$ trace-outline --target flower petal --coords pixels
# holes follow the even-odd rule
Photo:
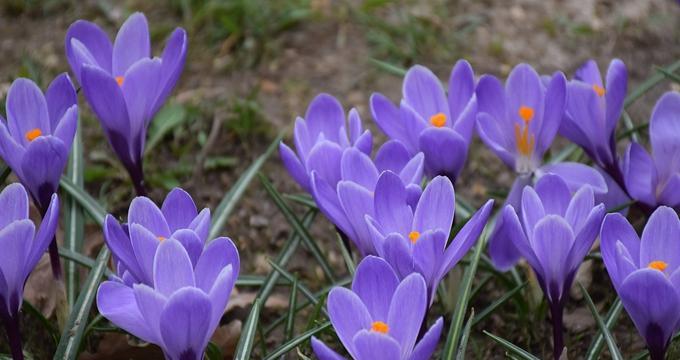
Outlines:
[[[569,253],[574,243],[574,234],[568,223],[562,218],[556,215],[548,215],[537,223],[531,243],[538,260],[542,264],[542,268],[534,269],[544,280],[546,295],[553,303],[559,302],[562,298],[564,291],[569,291],[564,287],[570,285],[566,283],[569,273]]]
[[[653,261],[665,261],[668,265],[669,269],[675,269],[680,267],[680,233],[680,221],[674,210],[665,206],[661,206],[650,216],[641,236],[640,251],[640,268],[645,267]]]
[[[550,147],[559,128],[563,117],[566,100],[566,80],[564,76],[561,72],[556,72],[553,76],[547,87],[545,94],[544,112],[540,129],[536,135],[536,147],[535,152],[540,156]]]
[[[376,186],[374,200],[375,218],[380,224],[382,228],[386,233],[395,232],[402,234],[407,234],[412,230],[411,225],[413,221],[413,213],[407,202],[407,194],[404,185],[399,177],[391,171],[386,171],[381,174]]]
[[[540,178],[535,185],[535,189],[540,199],[546,214],[555,214],[563,217],[565,215],[571,200],[571,194],[565,181],[560,176],[549,174]]]
[[[422,117],[427,120],[432,116],[439,113],[443,113],[446,117],[448,125],[452,123],[448,102],[440,81],[430,70],[423,66],[419,65],[412,66],[405,76],[403,84],[403,95],[406,102]]]
[[[61,176],[68,161],[68,156],[69,150],[61,140],[53,136],[41,136],[32,141],[26,150],[21,162],[22,170],[23,180],[29,190],[42,208],[46,208],[53,193],[57,191],[58,186]]]
[[[453,185],[449,179],[442,176],[438,176],[431,181],[424,190],[414,214],[414,229],[422,233],[428,230],[442,229],[448,236],[450,232],[455,210],[455,197]]]
[[[161,211],[168,225],[171,232],[184,228],[188,228],[193,220],[198,214],[196,206],[190,194],[180,188],[173,188],[166,197],[161,207]]]
[[[200,359],[214,330],[210,325],[211,321],[212,305],[207,295],[195,288],[185,288],[179,290],[171,296],[161,314],[160,321],[160,328],[163,341],[163,351],[172,359]]]
[[[628,274],[622,272],[618,265],[617,259],[619,255],[617,248],[618,244],[622,244],[635,262],[634,266],[639,268],[640,241],[638,236],[633,228],[623,215],[617,213],[605,215],[600,234],[600,246],[603,260],[606,266],[609,276],[617,291],[625,278]]]
[[[428,304],[428,300],[426,283],[421,275],[414,273],[405,278],[396,289],[390,305],[387,323],[389,326],[389,335],[393,338],[400,344],[401,352],[401,358],[406,358],[413,348],[422,324]]]
[[[112,70],[111,72],[113,76],[123,76],[132,65],[139,60],[150,57],[150,38],[147,20],[141,12],[137,12],[128,17],[119,30],[113,45],[112,60]]]
[[[65,40],[66,55],[70,66],[77,80],[82,84],[81,77],[81,67],[82,65],[81,58],[77,57],[73,48],[73,43],[72,39],[76,39],[88,52],[94,61],[91,65],[95,65],[110,73],[111,71],[112,49],[112,45],[110,40],[106,33],[98,26],[91,22],[83,20],[78,20],[71,24],[68,29]]]
[[[128,224],[139,224],[151,232],[154,236],[166,238],[170,237],[171,232],[163,214],[156,204],[147,197],[137,197],[131,201],[128,216]]]
[[[345,288],[337,287],[330,291],[328,298],[327,305],[330,320],[335,330],[338,337],[352,357],[356,359],[356,351],[353,340],[354,337],[359,331],[371,328],[372,319],[366,307],[355,293]]]
[[[154,284],[155,289],[166,296],[169,296],[182,287],[191,286],[195,286],[194,273],[193,267],[190,259],[184,247],[176,240],[171,238],[161,242],[156,252],[153,268]]]
[[[25,147],[30,143],[26,134],[35,129],[39,129],[43,135],[51,134],[51,129],[47,104],[44,96],[40,89],[33,81],[23,78],[19,78],[13,82],[7,94],[6,104],[6,108],[9,131],[13,138]]]
[[[142,315],[136,301],[133,289],[121,283],[113,281],[105,281],[99,287],[97,294],[97,306],[100,314],[117,326],[139,338],[145,341],[150,341],[154,340],[154,333]]]
[[[437,128],[433,127],[427,129],[422,132],[419,138],[419,145],[425,157],[425,163],[426,171],[429,176],[444,175],[455,181],[462,169],[467,157],[467,142],[456,132],[448,128]]]
[[[341,178],[344,180],[353,182],[367,189],[372,189],[374,188],[378,178],[378,172],[372,160],[367,155],[355,148],[348,148],[343,152],[341,162]]]
[[[240,267],[240,260],[238,252],[234,244],[229,238],[221,237],[212,241],[206,246],[195,267],[196,285],[204,291],[209,292],[220,273],[223,269],[231,264],[233,276],[235,279],[238,275]]]
[[[652,151],[654,162],[659,173],[658,174],[660,180],[665,181],[674,173],[680,169],[680,145],[677,138],[680,137],[680,93],[674,92],[668,92],[659,99],[652,113],[649,128],[650,141],[652,146]]]
[[[282,161],[288,172],[295,181],[306,191],[310,192],[311,190],[309,182],[309,176],[305,169],[303,165],[300,161],[295,153],[282,141],[279,145],[279,151],[280,157]]]
[[[400,353],[399,345],[392,337],[375,332],[364,330],[356,334],[357,335],[352,340],[356,349],[356,354],[355,359],[368,360],[386,360],[399,359]]]
[[[651,206],[655,206],[657,202],[655,194],[655,190],[657,182],[657,172],[652,159],[642,146],[637,143],[633,142],[629,146],[625,154],[623,165],[624,180],[629,194],[635,199]]]
[[[362,255],[367,255],[376,254],[375,246],[372,242],[372,238],[365,220],[366,215],[374,216],[373,200],[373,196],[371,192],[357,184],[349,181],[342,181],[338,183],[338,196],[340,203],[349,222],[354,230],[355,238],[350,238],[358,247]]]
[[[339,143],[339,129],[345,125],[345,115],[341,104],[336,98],[328,94],[323,93],[316,96],[309,105],[305,117],[306,124],[309,132],[309,136],[313,139],[317,139],[319,134],[323,134],[325,138],[335,143]]]
[[[373,320],[387,322],[388,318],[388,312],[390,308],[390,302],[399,283],[398,278],[388,263],[381,258],[373,256],[368,256],[358,264],[352,285],[352,290],[361,300],[366,307]]]
[[[65,112],[74,105],[78,105],[77,96],[74,87],[67,73],[62,73],[53,80],[46,91],[45,96],[47,106],[49,115],[51,133],[55,132],[58,124],[64,115]]]
[[[435,350],[441,336],[443,325],[443,318],[439,317],[436,321],[423,336],[420,340],[416,345],[408,360],[425,360],[430,359]]]
[[[463,59],[456,62],[451,72],[448,85],[448,103],[450,108],[451,116],[454,121],[462,114],[475,94],[474,72],[469,62]]]
[[[315,337],[313,335],[311,341],[312,348],[316,356],[321,360],[344,360],[345,358],[341,356],[331,349],[326,345]]]
[[[605,96],[606,106],[606,129],[608,134],[613,134],[614,130],[623,110],[624,101],[627,93],[627,78],[628,78],[626,66],[620,59],[613,59],[610,63],[607,72],[606,83],[606,92]]]

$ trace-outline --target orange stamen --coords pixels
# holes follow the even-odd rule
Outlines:
[[[116,76],[115,79],[118,85],[121,86],[123,85],[124,77],[122,76]]]
[[[514,130],[516,142],[516,147],[520,154],[528,157],[532,154],[534,149],[535,143],[535,138],[533,134],[530,135],[528,131],[528,124],[524,124],[521,128],[519,124],[515,123]]]
[[[601,97],[605,95],[605,90],[603,87],[596,84],[592,85],[593,89],[599,97]]]
[[[159,241],[160,242],[164,241],[166,238],[163,236],[157,236],[157,238]]]
[[[30,142],[42,135],[42,131],[38,128],[34,128],[26,132],[25,135],[26,139]]]
[[[389,326],[385,323],[381,321],[376,321],[372,323],[371,328],[372,331],[378,332],[383,334],[387,334],[389,330]]]
[[[649,263],[648,267],[652,269],[655,269],[660,271],[664,271],[668,266],[669,265],[665,262],[660,260],[656,260]]]
[[[534,115],[534,109],[530,107],[526,106],[521,106],[518,111],[519,116],[523,119],[525,123],[529,122],[533,119]]]
[[[438,113],[430,117],[430,123],[434,126],[440,128],[438,127],[443,127],[446,123],[447,118],[445,114],[443,113]]]
[[[415,244],[418,240],[420,236],[420,233],[417,231],[411,231],[408,235],[409,239],[411,242],[411,243]]]

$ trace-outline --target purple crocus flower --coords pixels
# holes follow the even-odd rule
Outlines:
[[[411,158],[405,147],[399,141],[393,140],[384,144],[377,153],[374,161],[366,154],[355,147],[346,148],[342,153],[332,152],[325,153],[326,159],[315,169],[311,173],[312,194],[321,211],[334,223],[343,234],[357,246],[362,256],[377,254],[370,232],[366,223],[365,216],[374,214],[373,195],[380,174],[388,170],[397,174],[406,188],[408,203],[414,205],[421,193],[420,183],[423,176],[423,157],[422,153]]]
[[[430,329],[416,343],[427,309],[427,293],[425,281],[419,274],[414,273],[400,281],[388,263],[380,258],[368,255],[357,268],[351,289],[337,287],[330,291],[327,304],[330,320],[340,340],[351,357],[356,360],[394,359],[409,360],[422,360],[429,359],[434,351],[441,335],[443,321],[441,316]],[[338,360],[344,358],[317,339],[312,337],[312,347],[319,360]]]
[[[680,328],[680,222],[674,210],[661,205],[650,217],[640,239],[629,222],[621,214],[608,214],[603,223],[601,233],[601,246],[602,256],[610,278],[625,308],[639,332],[646,341],[652,360],[662,360],[672,337]]]
[[[544,84],[535,70],[527,64],[519,64],[511,71],[504,88],[498,79],[489,75],[482,76],[476,88],[478,107],[477,123],[479,136],[490,149],[510,168],[514,170],[518,175],[507,198],[506,205],[511,205],[519,211],[523,186],[532,184],[535,179],[551,173],[559,175],[564,179],[573,193],[585,184],[591,185],[596,193],[607,193],[607,185],[601,174],[595,169],[586,165],[574,162],[565,162],[542,164],[543,156],[550,146],[560,126],[564,113],[566,98],[566,81],[563,73],[557,72]],[[495,266],[500,269],[505,270],[513,266],[520,258],[520,253],[502,230],[503,223],[501,219],[497,224],[489,240],[489,254]]]
[[[473,132],[477,106],[475,99],[475,90],[474,74],[471,66],[466,60],[459,60],[454,67],[450,76],[447,96],[438,78],[427,68],[419,65],[413,66],[406,74],[403,85],[403,98],[398,108],[384,96],[378,93],[373,94],[370,101],[373,116],[379,128],[392,139],[398,140],[405,144],[411,156],[422,151],[425,157],[425,171],[428,176],[444,175],[455,181],[464,165]]]
[[[154,116],[163,104],[178,80],[184,66],[187,48],[187,35],[183,29],[178,28],[173,31],[160,58],[152,58],[149,32],[146,17],[140,13],[133,13],[120,28],[113,45],[104,31],[93,23],[81,20],[74,22],[68,29],[65,44],[68,61],[74,74],[81,85],[88,102],[99,119],[110,144],[130,175],[139,195],[144,195],[142,162],[147,129]]]
[[[239,272],[239,259],[233,243],[227,238],[218,238],[211,242],[194,262],[190,254],[181,242],[172,237],[160,242],[151,255],[153,262],[153,281],[151,285],[143,284],[128,285],[118,279],[107,281],[101,284],[97,294],[97,305],[100,313],[119,327],[141,339],[161,347],[167,359],[176,360],[199,360],[203,358],[204,351],[224,312]]]
[[[649,125],[649,134],[652,151],[651,155],[638,143],[631,143],[626,152],[623,161],[623,171],[626,187],[632,198],[651,208],[661,205],[665,205],[675,208],[680,208],[680,147],[678,139],[680,135],[680,92],[668,92],[659,99],[653,111]]]
[[[555,360],[559,358],[563,348],[562,329],[562,315],[564,306],[575,275],[597,236],[605,211],[603,203],[594,207],[594,194],[592,188],[586,185],[576,192],[573,196],[566,182],[559,176],[551,174],[540,178],[534,187],[528,186],[524,188],[521,203],[521,220],[513,207],[508,205],[503,209],[502,216],[505,226],[504,236],[508,237],[531,266],[548,301],[551,311],[553,324]]]
[[[37,230],[29,217],[29,202],[27,193],[22,185],[16,183],[7,186],[0,193],[0,247],[0,301],[0,319],[6,328],[10,347],[14,359],[23,359],[19,329],[19,313],[22,303],[24,285],[29,275],[40,259],[54,236],[58,222],[59,204],[56,193],[52,195],[40,226]]]
[[[43,214],[51,202],[52,196],[58,189],[60,179],[67,162],[77,126],[78,110],[76,93],[68,75],[64,73],[54,79],[44,95],[36,84],[30,80],[22,78],[15,80],[10,87],[6,101],[7,123],[0,121],[0,155],[28,190]]]
[[[289,173],[300,186],[307,191],[311,193],[310,173],[321,168],[327,168],[326,161],[339,159],[343,150],[349,147],[355,147],[369,156],[372,149],[372,136],[369,130],[363,130],[361,121],[358,111],[354,108],[350,110],[348,117],[349,123],[347,124],[342,106],[337,99],[327,94],[318,94],[309,105],[304,119],[300,117],[296,118],[294,140],[297,154],[282,141],[279,148],[281,158]]]
[[[385,171],[381,175],[375,188],[374,207],[375,217],[367,214],[367,219],[378,254],[390,264],[402,280],[412,273],[416,272],[423,276],[427,284],[429,305],[433,302],[437,286],[442,279],[468,251],[478,238],[485,226],[493,206],[493,200],[489,200],[483,207],[474,214],[447,247],[455,212],[455,198],[453,185],[447,177],[437,176],[427,186],[415,207],[409,205],[407,191],[399,176],[390,171]]]
[[[147,197],[137,197],[131,203],[128,214],[127,224],[122,225],[111,215],[107,215],[104,225],[104,236],[107,246],[111,249],[117,268],[117,273],[128,286],[134,283],[141,283],[153,286],[153,273],[154,256],[159,245],[166,239],[173,238],[180,242],[189,256],[191,262],[195,265],[200,257],[207,239],[211,222],[210,210],[206,208],[199,213],[190,195],[180,188],[175,188],[166,197],[160,209]],[[231,257],[235,257],[236,249],[232,248]]]

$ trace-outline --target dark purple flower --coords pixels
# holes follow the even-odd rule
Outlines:
[[[425,281],[419,274],[412,274],[400,281],[388,263],[380,258],[369,256],[362,261],[357,268],[351,290],[340,287],[334,288],[329,294],[327,303],[330,320],[340,340],[351,357],[356,360],[392,359],[399,360],[424,360],[430,358],[435,349],[441,334],[443,323],[441,316],[435,323],[422,337],[420,341],[416,342],[427,308],[427,293]],[[320,360],[336,360],[345,359],[313,336],[312,345],[315,353]]]
[[[78,20],[70,26],[67,32],[65,43],[67,58],[73,72],[81,85],[88,102],[99,119],[110,144],[129,173],[139,193],[144,193],[142,163],[146,134],[149,124],[174,87],[183,69],[187,50],[187,35],[183,29],[178,28],[173,31],[160,58],[156,57],[152,58],[149,32],[146,17],[141,13],[134,13],[122,25],[113,44],[105,32],[94,23]]]
[[[42,212],[45,212],[51,201],[52,195],[57,191],[60,179],[67,162],[77,125],[78,114],[77,99],[74,88],[67,74],[62,74],[53,80],[44,96],[36,84],[30,80],[21,78],[14,81],[9,90],[6,101],[7,123],[0,121],[0,155],[28,190]]]
[[[121,226],[112,215],[107,215],[104,226],[104,235],[107,246],[111,249],[117,268],[117,273],[126,284],[141,283],[152,286],[154,257],[158,246],[167,239],[173,238],[182,244],[191,261],[195,266],[203,251],[210,229],[211,221],[210,210],[206,208],[199,213],[190,195],[180,188],[175,188],[166,197],[160,209],[147,197],[137,197],[131,202],[128,214],[128,222]],[[231,257],[237,257],[235,247],[230,252]]]
[[[674,210],[668,207],[661,206],[651,215],[640,239],[628,221],[621,214],[608,214],[603,223],[601,233],[601,246],[602,256],[613,285],[620,297],[625,308],[639,332],[646,342],[653,360],[663,359],[671,338],[680,328],[680,221]]]
[[[380,93],[373,94],[370,101],[373,116],[379,128],[392,139],[403,142],[412,156],[420,152],[425,155],[425,171],[428,176],[444,175],[455,181],[464,165],[474,128],[477,105],[475,98],[475,86],[473,69],[467,61],[459,60],[452,70],[448,87],[448,97],[439,80],[428,68],[418,65],[412,67],[405,76],[403,86],[403,99],[398,107]]]
[[[423,157],[422,153],[412,157],[400,142],[393,140],[384,144],[378,151],[374,160],[356,147],[349,147],[341,152],[325,152],[325,157],[311,173],[312,194],[321,211],[357,246],[362,256],[378,254],[374,244],[365,219],[366,215],[374,215],[373,195],[380,174],[388,170],[397,174],[405,186],[409,203],[414,205],[421,193],[420,183],[423,176]]]
[[[627,92],[627,71],[623,62],[617,58],[610,62],[606,77],[606,87],[603,83],[602,77],[595,61],[590,59],[576,71],[575,78],[567,84],[567,94],[566,112],[559,130],[560,134],[567,138],[581,147],[597,165],[609,172],[614,171],[620,175],[616,153],[615,129],[622,112],[624,100]]]
[[[652,208],[662,204],[675,208],[680,208],[680,140],[680,93],[674,92],[668,92],[659,99],[653,111],[649,125],[649,134],[652,151],[650,155],[639,143],[631,143],[626,152],[623,162],[623,171],[626,187],[632,198]]]
[[[281,158],[289,173],[297,183],[307,191],[311,193],[310,174],[313,170],[325,169],[329,167],[328,160],[333,165],[338,164],[332,161],[339,160],[344,149],[351,147],[355,147],[365,154],[370,155],[372,148],[372,136],[369,130],[363,130],[361,121],[358,111],[354,108],[350,110],[348,117],[348,125],[342,106],[337,99],[327,94],[319,94],[309,105],[304,119],[300,117],[296,118],[294,140],[297,154],[282,141],[279,148]],[[326,175],[322,171],[319,175]]]
[[[195,261],[182,243],[172,237],[162,241],[155,249],[152,257],[153,282],[149,284],[134,284],[130,286],[116,279],[102,283],[97,294],[97,305],[100,313],[116,325],[144,341],[156,344],[162,348],[167,359],[176,360],[198,360],[203,359],[204,350],[217,327],[225,309],[239,272],[239,259],[233,243],[227,238],[218,238],[209,243]]]
[[[29,275],[44,253],[54,236],[58,222],[59,202],[56,194],[52,194],[41,224],[38,230],[29,217],[29,202],[27,193],[22,185],[17,183],[6,186],[0,193],[0,247],[0,300],[0,319],[6,327],[10,346],[15,359],[22,359],[21,342],[18,330],[19,322],[19,313],[22,303],[24,285]]]
[[[534,187],[528,186],[524,188],[521,203],[521,221],[512,206],[505,206],[501,216],[505,225],[504,232],[532,268],[551,308],[555,338],[556,360],[562,352],[562,325],[561,320],[563,308],[570,288],[577,270],[590,249],[597,236],[605,211],[603,203],[594,207],[594,194],[591,186],[585,185],[573,195],[566,183],[560,176],[550,174],[540,178]]]
[[[407,190],[400,178],[390,171],[385,171],[381,175],[375,188],[374,207],[374,215],[366,215],[377,253],[389,263],[401,279],[415,272],[423,276],[427,285],[429,303],[432,303],[438,285],[441,280],[468,251],[478,238],[485,226],[493,206],[493,200],[489,200],[483,207],[474,214],[447,247],[455,212],[455,198],[453,185],[447,177],[437,176],[427,185],[415,208],[409,204]]]

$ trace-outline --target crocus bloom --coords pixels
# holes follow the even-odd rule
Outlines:
[[[388,136],[404,143],[412,156],[421,151],[425,157],[425,171],[428,176],[444,175],[455,181],[464,165],[473,131],[477,107],[475,99],[474,73],[469,63],[464,60],[458,60],[451,73],[448,86],[448,97],[439,80],[428,68],[418,65],[412,67],[405,76],[403,86],[403,98],[398,108],[384,96],[378,93],[373,94],[370,101],[373,116],[379,128]]]
[[[209,244],[194,263],[184,246],[173,237],[162,241],[156,248],[153,258],[153,282],[151,286],[146,284],[134,284],[130,286],[117,279],[106,281],[100,285],[97,295],[97,305],[101,314],[119,327],[145,341],[156,344],[162,348],[167,359],[176,360],[202,360],[204,351],[223,314],[239,272],[239,260],[233,244],[228,238],[217,238]]]
[[[610,214],[605,218],[601,232],[601,246],[602,256],[610,278],[625,308],[639,332],[646,342],[653,360],[662,360],[671,338],[680,328],[680,222],[674,210],[668,207],[661,206],[651,215],[640,239],[628,221],[621,214]]]
[[[325,161],[319,164],[319,167],[311,172],[312,194],[321,211],[357,246],[362,256],[378,254],[374,245],[365,219],[365,215],[374,215],[373,195],[379,175],[383,172],[389,170],[397,174],[406,188],[409,203],[414,205],[421,193],[420,183],[423,176],[423,157],[422,153],[411,158],[404,146],[395,139],[384,144],[377,153],[374,161],[367,155],[355,147],[346,148],[342,153],[328,152]]]
[[[416,272],[423,276],[427,284],[429,304],[433,301],[437,286],[442,279],[468,251],[478,238],[487,222],[493,206],[493,200],[489,200],[484,206],[473,215],[447,247],[455,212],[455,198],[453,185],[447,177],[437,176],[427,186],[415,207],[410,206],[407,200],[407,191],[401,179],[394,173],[387,171],[381,174],[375,189],[374,205],[375,217],[368,215],[367,219],[378,254],[390,264],[401,279],[405,278],[411,273]]]
[[[413,274],[400,281],[390,266],[381,258],[369,256],[362,261],[357,268],[351,289],[337,287],[330,291],[327,304],[330,320],[340,340],[351,357],[356,360],[392,359],[399,360],[421,360],[429,359],[435,349],[440,337],[443,324],[441,316],[435,323],[416,344],[416,341],[427,310],[427,292],[425,282],[419,274]],[[313,336],[312,347],[319,360],[338,360],[344,358]]]
[[[9,339],[9,343],[14,359],[23,359],[19,329],[19,313],[22,303],[24,285],[29,275],[40,259],[54,236],[58,222],[59,204],[57,194],[52,194],[50,201],[40,226],[36,231],[35,225],[29,218],[29,202],[27,192],[21,184],[10,184],[0,194],[0,250],[0,304],[0,319],[5,325]]]
[[[534,188],[528,185],[524,188],[521,203],[521,221],[512,206],[506,206],[501,214],[506,227],[504,233],[513,243],[532,268],[547,299],[551,310],[553,323],[555,359],[559,358],[563,348],[562,331],[562,311],[575,275],[597,236],[605,211],[603,203],[594,207],[594,194],[591,186],[585,185],[573,195],[564,180],[559,176],[550,174],[539,179]]]
[[[175,188],[166,197],[160,209],[147,197],[137,197],[131,203],[128,214],[128,223],[121,226],[112,215],[107,215],[104,226],[104,237],[107,245],[111,250],[117,266],[117,273],[128,286],[134,283],[142,283],[153,286],[153,271],[154,257],[159,244],[169,238],[174,238],[183,245],[191,261],[195,266],[202,252],[210,229],[211,219],[210,210],[206,208],[199,213],[190,195],[180,188]],[[232,254],[237,251],[233,247]]]
[[[44,96],[36,84],[30,80],[21,78],[14,81],[9,90],[6,101],[7,123],[0,121],[0,155],[28,190],[43,214],[51,202],[52,195],[57,191],[60,179],[67,162],[77,126],[78,110],[75,90],[67,74],[61,74],[51,82]]]
[[[105,32],[94,23],[78,20],[70,26],[67,32],[65,43],[67,58],[73,72],[81,85],[88,102],[99,119],[110,144],[130,175],[139,195],[144,193],[142,163],[146,133],[150,122],[163,104],[176,83],[184,66],[187,48],[187,33],[179,27],[173,31],[160,58],[151,58],[151,47],[147,20],[142,13],[133,13],[120,28],[113,45]]]
[[[590,184],[597,193],[607,193],[607,186],[601,174],[595,169],[580,163],[566,162],[542,164],[543,156],[550,146],[560,126],[564,113],[566,98],[566,81],[564,75],[558,72],[544,85],[535,70],[526,64],[519,64],[511,71],[504,88],[498,79],[489,75],[482,76],[476,88],[478,107],[477,123],[479,136],[490,149],[510,168],[518,174],[505,203],[519,209],[523,186],[533,183],[533,177],[539,178],[550,173],[561,175],[573,193],[584,184]],[[489,253],[495,266],[501,269],[508,269],[519,260],[520,254],[499,228],[503,224],[499,222],[489,240]]]
[[[654,108],[649,125],[649,133],[652,151],[650,155],[639,143],[631,143],[626,152],[623,163],[623,170],[626,187],[631,197],[649,207],[653,208],[659,205],[665,205],[680,209],[680,144],[678,140],[680,133],[680,92],[668,92],[662,96]]]
[[[613,176],[620,177],[615,145],[616,145],[615,133],[616,125],[622,113],[624,100],[627,92],[627,71],[623,62],[617,58],[610,62],[606,77],[606,87],[603,83],[602,77],[595,61],[590,59],[576,71],[575,78],[567,84],[567,95],[566,112],[559,130],[560,134],[564,136],[581,147],[597,165],[604,169]]]
[[[296,118],[294,140],[297,154],[282,141],[279,148],[281,158],[289,173],[300,186],[307,191],[311,193],[310,174],[312,170],[328,167],[325,163],[331,159],[338,159],[345,148],[354,146],[364,153],[370,155],[372,148],[372,136],[369,130],[363,130],[361,121],[358,111],[354,108],[349,111],[347,124],[342,106],[337,99],[327,94],[318,94],[309,105],[304,119],[300,117]]]

